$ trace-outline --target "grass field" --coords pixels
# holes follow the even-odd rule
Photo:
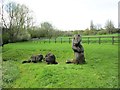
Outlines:
[[[3,48],[3,55],[2,53],[3,61],[3,87],[22,88],[117,88],[118,86],[118,44],[111,45],[111,43],[103,44],[83,44],[83,46],[85,50],[85,56],[87,63],[88,64],[81,65],[69,64],[65,64],[65,61],[69,59],[73,59],[74,58],[74,54],[71,48],[71,44],[67,43],[40,43],[26,42],[23,42],[19,43],[14,43],[6,44]],[[29,59],[31,55],[43,54],[44,56],[49,52],[54,53],[59,63],[58,65],[48,65],[44,62],[34,64],[34,63],[25,64],[21,64],[22,61],[25,60]]]

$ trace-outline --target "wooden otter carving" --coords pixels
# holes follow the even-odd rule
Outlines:
[[[50,53],[48,53],[45,57],[45,62],[46,60],[47,64],[58,64],[58,62],[56,62],[56,58],[54,54]]]
[[[69,60],[65,62],[67,63],[72,63],[81,64],[85,63],[84,50],[83,46],[81,44],[81,40],[82,42],[81,37],[79,34],[75,34],[77,35],[74,35],[72,43],[72,48],[74,52],[75,58],[76,59],[71,61]]]
[[[43,55],[39,54],[40,55],[32,56],[31,57],[29,60],[21,62],[24,63],[29,63],[33,62],[34,63],[41,62],[43,58]]]

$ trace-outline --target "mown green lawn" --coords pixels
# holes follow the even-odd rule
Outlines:
[[[4,61],[3,62],[3,87],[22,88],[117,88],[118,86],[118,46],[117,44],[111,45],[111,43],[103,44],[83,44],[85,51],[85,56],[87,64],[81,65],[69,64],[65,64],[65,61],[69,59],[73,59],[74,58],[74,54],[71,48],[71,43],[44,43],[23,42],[19,43],[15,43],[7,44],[3,47],[3,52],[2,56]],[[44,62],[34,64],[34,63],[25,64],[21,64],[22,61],[25,60],[29,59],[31,55],[43,54],[45,56],[48,52],[54,53],[59,63],[58,65],[48,65]]]

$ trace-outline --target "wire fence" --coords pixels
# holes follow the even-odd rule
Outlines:
[[[91,43],[100,43],[98,44],[105,43],[109,43],[114,44],[119,42],[120,40],[120,36],[96,36],[98,37],[94,36],[95,37],[91,36],[87,37],[88,36],[84,36],[83,38],[82,36],[82,43],[86,43],[90,44]],[[56,38],[48,38],[34,39],[30,40],[34,43],[61,43],[61,44],[66,42],[71,43],[72,42],[72,38],[68,37],[60,37]]]

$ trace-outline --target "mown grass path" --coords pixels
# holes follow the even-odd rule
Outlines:
[[[71,48],[71,44],[67,43],[40,43],[24,42],[20,42],[22,43],[16,43],[6,44],[3,48],[3,69],[4,73],[3,80],[4,82],[3,87],[22,88],[117,88],[118,86],[118,46],[117,44],[113,45],[109,44],[83,44],[85,51],[85,57],[87,62],[88,63],[83,65],[65,64],[65,61],[69,59],[73,59],[74,58],[74,54]],[[48,65],[44,62],[40,63],[33,64],[35,63],[24,64],[21,64],[22,61],[25,60],[29,59],[31,55],[35,55],[40,53],[44,55],[44,56],[49,52],[55,54],[56,58],[59,63],[58,65]]]

